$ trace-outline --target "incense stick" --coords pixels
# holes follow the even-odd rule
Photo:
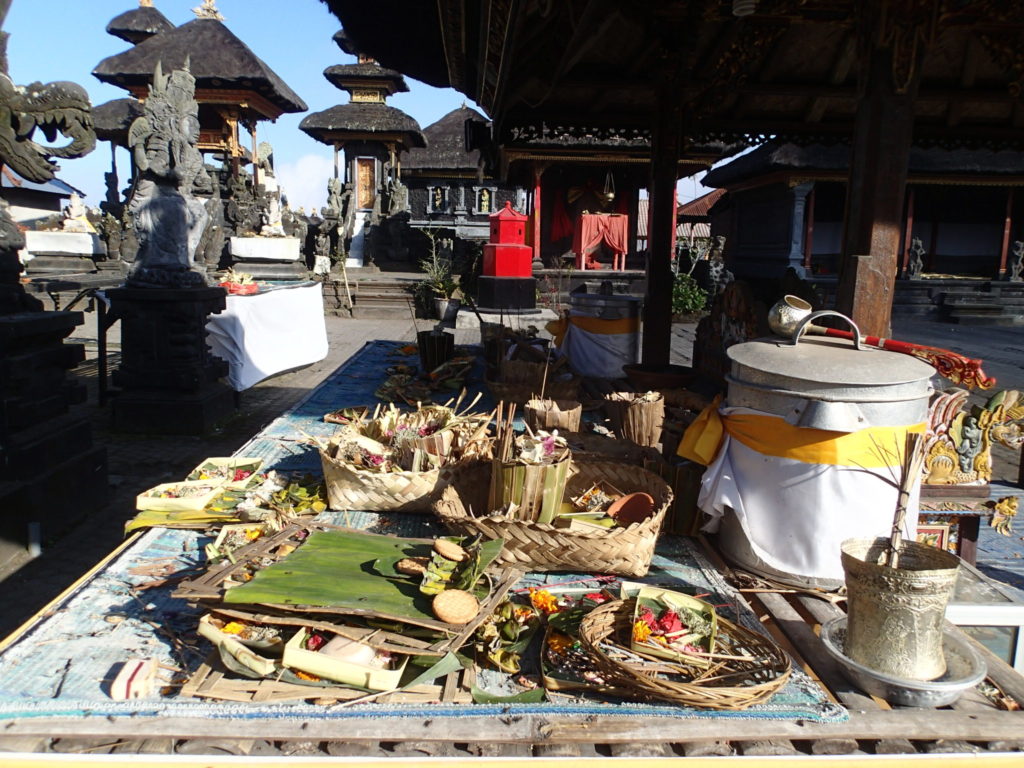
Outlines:
[[[899,558],[899,553],[903,540],[903,528],[912,489],[918,478],[923,465],[924,455],[922,448],[922,436],[918,433],[908,433],[905,438],[904,451],[900,467],[899,488],[898,497],[886,560],[886,564],[893,568],[898,568]]]

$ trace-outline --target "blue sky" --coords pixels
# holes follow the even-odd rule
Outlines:
[[[35,81],[72,80],[86,88],[94,105],[127,95],[124,90],[100,82],[90,73],[102,59],[126,50],[130,45],[104,31],[110,19],[138,5],[138,0],[13,0],[4,28],[10,35],[8,53],[10,74],[15,83],[23,86]],[[355,58],[343,53],[331,38],[341,25],[320,0],[216,0],[226,26],[279,75],[308,104],[310,111],[319,111],[348,100],[348,95],[330,85],[321,73],[332,64],[353,63]],[[277,174],[293,207],[318,208],[326,201],[326,182],[333,169],[332,151],[297,129],[304,114],[283,115],[274,123],[260,123],[258,137],[273,144]],[[391,96],[388,103],[410,114],[424,128],[465,102],[476,108],[465,96],[451,89],[437,89],[406,77],[411,92]],[[91,156],[62,162],[59,177],[87,193],[86,203],[94,207],[104,198],[103,173],[110,169],[110,145],[100,141]],[[154,5],[176,26],[193,20],[192,8],[201,5],[201,0],[154,0]],[[687,200],[704,191],[688,180],[680,181],[680,199]],[[129,168],[127,155],[119,151],[117,163],[123,188]]]

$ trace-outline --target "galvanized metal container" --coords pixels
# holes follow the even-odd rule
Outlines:
[[[728,379],[727,406],[747,408],[774,415],[797,427],[851,434],[872,427],[909,427],[926,421],[934,368],[911,356],[860,346],[858,329],[847,319],[854,331],[855,340],[801,336],[809,321],[829,312],[810,315],[789,340],[769,338],[734,345],[726,351],[733,364]],[[832,589],[842,586],[838,546],[840,540],[822,545],[835,548],[829,575],[820,572],[802,573],[771,566],[760,554],[773,544],[750,540],[746,529],[758,528],[747,524],[756,514],[758,526],[771,525],[772,508],[744,509],[745,518],[728,508],[721,520],[718,540],[724,555],[744,569],[796,586]],[[838,502],[814,514],[831,516],[845,528],[842,538],[871,537],[888,533],[893,510],[872,510],[870,516],[856,501]],[[819,534],[789,529],[790,545],[809,548],[819,546],[814,539]],[[822,477],[820,489],[824,494],[828,480]],[[763,497],[771,497],[771,489],[764,489]],[[779,461],[767,455],[764,462]]]

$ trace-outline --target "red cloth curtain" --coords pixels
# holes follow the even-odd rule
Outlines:
[[[624,254],[628,252],[628,216],[617,214],[584,214],[578,219],[574,234],[573,245],[573,251],[580,257],[584,257],[594,252],[603,241],[617,254]]]
[[[573,226],[572,221],[568,214],[564,200],[565,192],[563,189],[554,190],[554,200],[552,214],[552,222],[550,234],[550,238],[551,242],[556,242],[562,239],[573,235]]]

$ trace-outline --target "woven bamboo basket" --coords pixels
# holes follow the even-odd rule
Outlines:
[[[558,400],[534,398],[525,403],[524,416],[526,424],[535,431],[539,429],[549,431],[556,429],[565,432],[579,432],[582,412],[582,405],[576,400]]]
[[[497,514],[487,515],[490,465],[467,467],[455,473],[432,509],[451,531],[468,536],[480,534],[489,539],[502,539],[506,542],[498,562],[531,571],[575,571],[587,573],[605,573],[636,577],[645,575],[649,568],[658,534],[667,509],[672,502],[672,492],[666,482],[653,473],[635,466],[608,462],[574,462],[575,472],[566,484],[566,498],[577,496],[599,481],[604,481],[625,493],[646,492],[655,499],[655,511],[651,516],[626,528],[617,527],[597,532],[583,532],[557,528],[550,524],[507,519]]]
[[[638,671],[633,667],[609,657],[604,647],[609,644],[625,649],[629,648],[634,618],[635,598],[610,602],[597,607],[582,620],[578,638],[607,684],[632,692],[636,698],[662,700],[690,707],[721,710],[742,710],[764,701],[781,689],[791,675],[791,662],[788,655],[766,636],[718,616],[714,654],[708,669],[693,667],[693,680],[685,682]]]
[[[452,468],[444,467],[427,471],[379,472],[361,469],[336,459],[322,448],[320,452],[329,508],[341,511],[354,510],[420,512],[429,511],[432,504],[449,481],[452,473]]]
[[[485,383],[496,401],[501,401],[523,405],[530,400],[541,395],[546,398],[560,400],[578,400],[580,378],[574,375],[569,379],[558,378],[560,374],[550,367],[545,378],[545,364],[521,360],[507,360],[502,362],[500,378],[496,380],[485,379]]]
[[[630,392],[612,392],[604,396],[604,405],[616,432],[620,437],[642,446],[656,447],[660,442],[664,416],[664,397],[658,393],[658,398],[653,401],[636,400],[637,394]]]

